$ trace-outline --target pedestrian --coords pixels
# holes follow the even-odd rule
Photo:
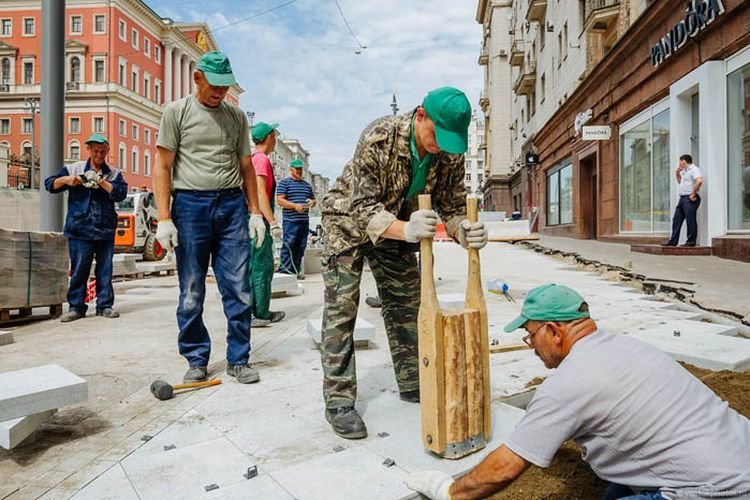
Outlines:
[[[180,290],[177,313],[179,353],[190,363],[184,378],[185,382],[206,380],[211,347],[211,341],[203,319],[206,274],[211,261],[228,325],[226,358],[227,373],[241,383],[253,383],[259,380],[258,370],[249,363],[251,303],[248,269],[250,255],[249,238],[254,238],[258,246],[262,245],[265,235],[263,218],[259,211],[256,178],[251,157],[250,132],[245,113],[225,100],[229,88],[236,83],[228,57],[221,52],[207,52],[199,60],[193,75],[196,93],[166,105],[162,115],[157,144],[157,153],[154,170],[154,186],[159,220],[156,237],[165,249],[175,251]]]
[[[302,261],[307,244],[309,232],[309,209],[315,206],[317,202],[314,193],[310,184],[302,178],[304,163],[298,159],[293,159],[290,164],[290,177],[282,179],[279,183],[276,198],[278,204],[282,207],[283,243],[280,254],[280,273],[295,274],[298,279],[304,279],[304,271],[302,267]]]
[[[466,218],[466,202],[464,154],[467,150],[468,128],[471,118],[471,107],[464,93],[455,88],[445,87],[429,92],[420,106],[403,115],[389,115],[375,120],[363,131],[352,159],[322,202],[322,221],[325,244],[322,257],[325,289],[325,304],[322,329],[321,358],[324,374],[323,393],[326,407],[325,415],[335,433],[344,438],[357,439],[367,436],[366,425],[355,408],[357,388],[353,334],[357,313],[363,264],[366,258],[376,281],[401,400],[416,403],[420,400],[417,357],[417,317],[420,299],[420,278],[416,260],[417,241],[435,236],[438,216],[433,210],[417,210],[417,193],[428,193],[449,234],[464,247],[482,248],[488,240],[483,223],[470,224]]]
[[[700,169],[692,163],[692,157],[688,153],[679,157],[679,163],[676,169],[675,174],[678,185],[678,192],[679,200],[673,217],[671,238],[662,246],[677,246],[683,221],[687,224],[687,239],[683,247],[696,247],[698,229],[697,224],[697,211],[701,201],[699,191],[703,183]]]
[[[251,254],[251,263],[250,270],[252,327],[259,327],[266,326],[271,323],[281,321],[285,316],[284,311],[270,311],[270,305],[273,275],[275,266],[274,262],[273,243],[275,238],[280,238],[282,233],[281,227],[275,219],[275,199],[276,183],[273,166],[268,155],[274,151],[276,144],[276,135],[277,123],[269,124],[260,121],[252,129],[251,135],[255,146],[252,159],[258,185],[258,196],[260,210],[264,217],[265,237],[260,247],[255,247],[256,242],[251,240],[250,250]]]
[[[128,186],[119,170],[107,164],[106,160],[109,150],[108,140],[102,134],[94,134],[85,142],[89,158],[61,168],[60,172],[45,179],[45,189],[51,193],[68,192],[68,204],[64,233],[68,240],[71,274],[67,298],[69,306],[68,312],[60,317],[62,322],[69,322],[85,317],[87,309],[86,299],[88,280],[93,260],[95,259],[96,300],[96,315],[115,319],[120,315],[114,308],[114,290],[112,284],[112,275],[115,233],[118,219],[114,203],[124,200],[127,195]]]
[[[750,498],[750,470],[746,461],[750,455],[750,421],[732,409],[707,387],[664,352],[627,335],[601,331],[590,315],[588,305],[578,293],[567,286],[548,284],[533,289],[527,295],[520,315],[505,327],[506,333],[523,327],[527,333],[523,339],[548,368],[557,368],[537,389],[521,421],[502,446],[493,451],[475,468],[455,481],[446,473],[434,471],[415,471],[406,477],[407,486],[433,499],[463,499],[487,497],[511,484],[531,464],[546,469],[562,444],[572,438],[582,450],[583,459],[601,479],[610,482],[603,499],[724,498]]]

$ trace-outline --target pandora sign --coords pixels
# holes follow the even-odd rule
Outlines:
[[[717,16],[723,14],[725,10],[721,0],[692,0],[685,10],[685,18],[678,23],[662,38],[651,48],[651,61],[654,66],[658,66],[683,46],[689,37],[694,37],[707,26],[713,22]]]

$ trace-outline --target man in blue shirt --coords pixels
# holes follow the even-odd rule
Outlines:
[[[279,271],[286,274],[296,274],[298,279],[304,279],[304,273],[301,267],[309,232],[309,209],[315,206],[317,202],[310,184],[302,178],[303,168],[303,161],[296,159],[290,162],[290,177],[283,179],[278,185],[276,198],[277,202],[283,209],[283,219],[282,223],[283,237],[283,244],[280,255],[281,263]]]
[[[85,316],[87,308],[85,300],[88,279],[92,263],[96,259],[95,273],[97,298],[95,315],[110,318],[119,318],[119,313],[113,308],[114,294],[112,283],[112,261],[114,250],[114,239],[117,222],[115,203],[123,200],[126,196],[128,187],[119,169],[107,165],[106,160],[109,150],[108,140],[100,134],[94,134],[86,142],[89,160],[77,162],[62,168],[57,174],[45,179],[45,189],[52,194],[68,191],[68,209],[64,232],[68,240],[71,270],[71,277],[67,296],[69,311],[60,318],[62,322],[74,321]]]

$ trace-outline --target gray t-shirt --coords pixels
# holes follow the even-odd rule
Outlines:
[[[621,334],[609,334],[600,330],[577,341],[559,367],[537,390],[524,417],[505,444],[519,456],[541,467],[547,467],[563,442],[573,438],[581,448],[583,458],[600,478],[615,483],[630,486],[636,490],[659,489],[665,498],[748,498],[750,494],[750,421],[730,408],[709,389],[663,352],[645,343]]]
[[[161,120],[157,145],[175,152],[172,177],[172,189],[203,190],[216,190],[240,187],[243,183],[239,161],[240,157],[251,155],[252,149],[248,123],[245,115],[240,109],[224,101],[215,109],[203,105],[191,95],[166,105]]]

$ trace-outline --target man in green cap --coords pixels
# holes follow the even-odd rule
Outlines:
[[[304,279],[304,271],[301,266],[307,244],[309,232],[309,209],[315,206],[317,202],[312,186],[303,177],[304,163],[298,159],[293,159],[290,163],[290,177],[282,179],[279,185],[277,195],[277,203],[282,207],[283,225],[283,243],[280,254],[280,267],[279,272],[286,274],[295,274],[298,279]]]
[[[672,498],[750,498],[750,469],[746,463],[750,453],[750,421],[730,408],[708,388],[664,352],[624,334],[602,332],[590,317],[588,305],[578,293],[565,285],[547,284],[531,290],[526,298],[520,315],[505,327],[506,333],[523,327],[527,332],[523,339],[548,368],[557,368],[537,389],[521,421],[502,446],[493,451],[475,468],[457,480],[441,471],[419,471],[407,474],[406,485],[434,500],[486,498],[510,485],[531,464],[546,469],[562,444],[571,438],[580,446],[584,460],[600,478],[610,483],[604,495],[605,500],[623,499],[640,500]]]
[[[464,247],[482,248],[488,242],[483,223],[470,224],[466,218],[466,202],[464,154],[467,149],[471,107],[464,93],[455,88],[445,87],[428,92],[421,105],[404,115],[379,118],[368,126],[361,135],[353,157],[322,202],[322,222],[325,245],[322,258],[325,287],[325,305],[322,330],[321,357],[324,374],[325,415],[337,435],[353,439],[367,436],[366,426],[355,408],[357,389],[353,335],[359,301],[359,288],[364,260],[368,262],[376,281],[401,400],[417,403],[420,399],[417,357],[417,320],[420,298],[420,279],[416,260],[417,241],[435,236],[439,213],[449,234]],[[430,193],[435,210],[416,210],[418,193]]]
[[[265,220],[265,237],[261,245],[257,248],[255,240],[251,240],[251,267],[250,265],[252,327],[259,327],[266,326],[271,323],[281,321],[285,316],[284,311],[270,311],[270,304],[274,269],[273,238],[281,238],[281,228],[275,218],[275,202],[276,181],[272,163],[268,155],[274,151],[276,144],[276,135],[277,123],[270,124],[263,122],[258,122],[252,129],[251,134],[255,147],[252,158],[258,185],[259,206]]]
[[[180,288],[179,305],[177,311],[179,351],[188,360],[189,368],[184,377],[185,383],[206,380],[211,347],[211,341],[202,317],[208,264],[212,263],[228,324],[227,345],[227,373],[241,383],[259,382],[259,371],[249,363],[250,333],[249,238],[253,238],[257,247],[261,246],[265,237],[265,226],[259,209],[256,178],[251,157],[250,131],[245,113],[225,100],[229,87],[236,84],[229,60],[224,53],[208,52],[200,58],[193,76],[196,87],[195,94],[166,105],[161,119],[154,170],[154,186],[159,220],[156,236],[165,249],[175,251]]]
[[[119,169],[109,166],[106,161],[109,150],[109,144],[106,138],[100,134],[92,134],[85,143],[90,158],[63,167],[57,174],[45,179],[45,189],[52,194],[68,191],[68,206],[64,233],[68,240],[71,268],[71,274],[67,299],[70,310],[60,318],[62,322],[72,321],[85,317],[87,309],[85,298],[92,261],[96,260],[95,274],[97,299],[96,306],[96,315],[116,319],[120,314],[113,308],[114,292],[112,284],[112,265],[115,231],[117,227],[117,215],[114,204],[125,199],[128,187]]]

